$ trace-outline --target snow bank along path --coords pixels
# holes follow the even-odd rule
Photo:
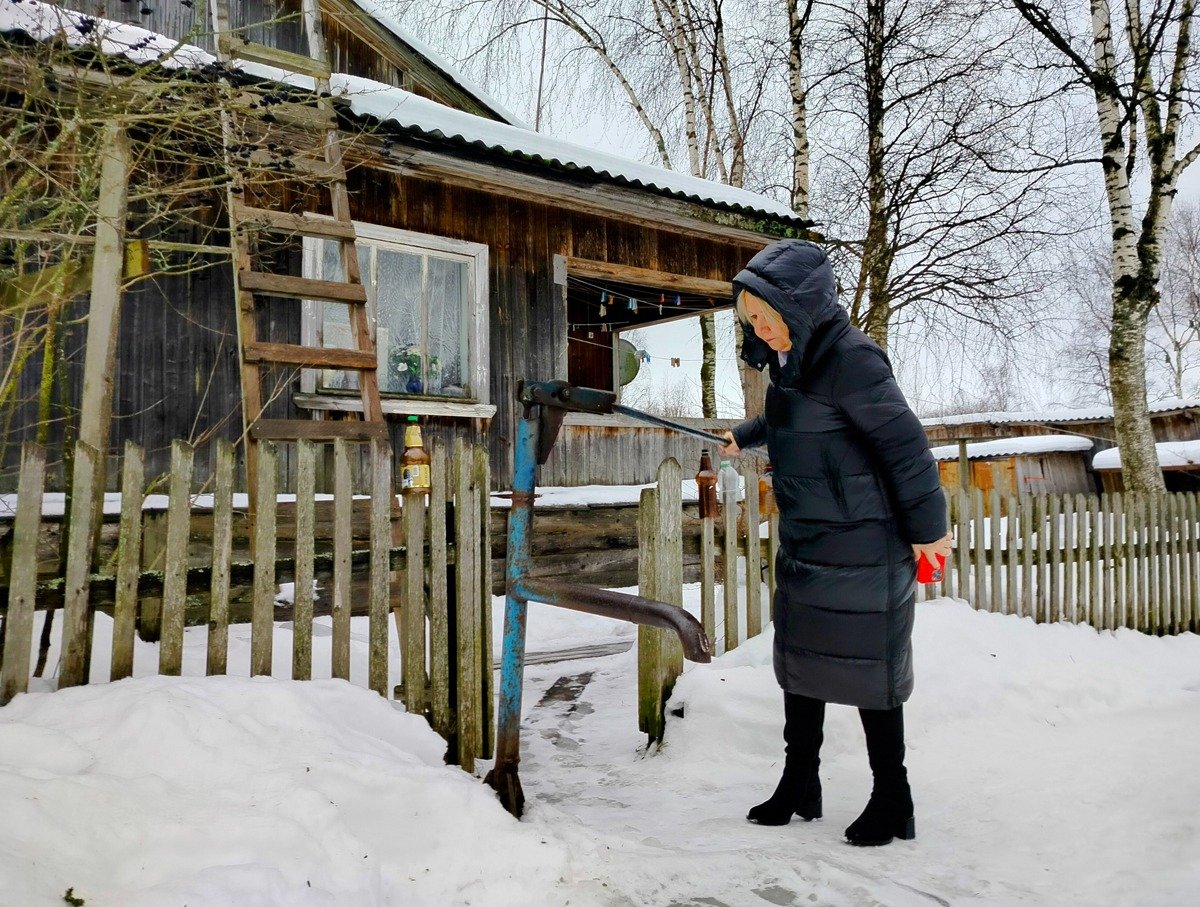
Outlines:
[[[706,666],[692,666],[677,684],[664,748],[648,755],[635,725],[635,652],[527,671],[522,772],[530,806],[524,823],[510,819],[480,782],[441,764],[442,743],[424,723],[366,691],[338,681],[149,678],[20,696],[0,712],[0,905],[60,905],[66,888],[96,905],[670,905],[1034,904],[1192,905],[1200,888],[1200,637],[1161,638],[1068,625],[1039,625],[942,600],[921,606],[916,632],[917,690],[908,710],[909,762],[918,810],[918,840],[866,852],[841,844],[841,831],[866,801],[870,777],[854,710],[830,707],[823,756],[826,818],[773,830],[747,825],[743,813],[772,787],[781,758],[781,702],[770,670],[770,632]]]

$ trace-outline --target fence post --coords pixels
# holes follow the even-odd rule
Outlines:
[[[1049,496],[1049,573],[1047,619],[1051,622],[1058,622],[1062,620],[1061,596],[1064,579],[1062,572],[1063,504],[1063,495],[1053,494]]]
[[[986,574],[987,556],[986,543],[987,535],[984,524],[986,518],[982,488],[974,488],[971,493],[972,531],[972,541],[975,570],[975,607],[982,610],[990,610],[991,605],[988,599],[989,587]]]
[[[337,679],[350,680],[350,606],[352,577],[352,528],[353,498],[349,440],[342,438],[334,440],[334,536],[333,540],[334,568],[331,624],[332,628],[331,649],[331,677]]]
[[[474,522],[478,536],[476,564],[476,585],[478,596],[476,615],[479,624],[478,669],[480,702],[479,735],[479,756],[489,759],[494,750],[495,724],[494,693],[492,607],[492,579],[490,510],[491,478],[488,451],[483,445],[476,445],[474,450],[476,492]]]
[[[22,445],[22,452],[16,514],[12,530],[12,561],[8,576],[9,596],[4,621],[3,650],[0,654],[0,706],[8,703],[17,693],[26,692],[28,688],[37,577],[37,554],[47,451],[40,445],[27,442]]]
[[[675,458],[667,458],[658,469],[655,488],[643,489],[639,512],[639,592],[642,596],[682,607],[682,532],[681,469]],[[639,727],[654,742],[661,742],[665,724],[665,705],[683,665],[682,649],[674,635],[658,628],[638,626]]]
[[[118,536],[118,556],[117,577],[113,615],[113,635],[110,680],[118,680],[132,675],[134,656],[134,639],[141,558],[141,539],[144,480],[144,464],[142,448],[127,440],[124,449],[124,458],[121,488],[122,500]]]
[[[715,483],[716,479],[707,448],[701,454],[700,465],[696,476],[701,534],[700,557],[700,591],[702,628],[715,647],[716,628],[715,623],[715,524],[717,508]]]
[[[957,546],[955,551],[956,571],[956,596],[973,605],[971,591],[970,573],[971,553],[971,521],[969,497],[966,491],[960,489],[956,494],[955,507]]]
[[[1004,592],[1002,585],[1003,566],[1002,547],[1002,524],[1001,501],[999,493],[994,487],[990,494],[990,552],[990,587],[989,610],[993,612],[1003,612]]]

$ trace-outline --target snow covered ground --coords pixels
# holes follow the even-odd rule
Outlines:
[[[0,905],[60,905],[68,887],[88,905],[670,905],[1062,904],[1191,905],[1200,885],[1200,637],[1158,639],[976,612],[960,603],[941,600],[922,605],[916,633],[918,688],[907,712],[918,838],[875,851],[842,844],[841,831],[865,803],[870,784],[860,728],[852,709],[830,707],[824,752],[825,819],[769,830],[744,823],[745,809],[769,792],[780,766],[781,702],[769,667],[770,633],[705,666],[691,666],[677,686],[665,747],[647,753],[635,719],[635,652],[527,669],[522,772],[529,807],[524,822],[511,821],[480,782],[441,764],[442,744],[423,723],[367,691],[341,682],[151,677],[20,697],[0,711]],[[607,622],[531,606],[530,633],[540,646],[625,633]],[[289,630],[279,625],[277,649],[286,652]],[[203,649],[203,627],[187,646]]]

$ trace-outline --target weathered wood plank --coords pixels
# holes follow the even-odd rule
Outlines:
[[[645,632],[651,628],[638,627],[637,645],[638,667],[638,713],[639,729],[654,739],[658,727],[657,714],[658,690],[655,682],[661,673],[661,636]],[[642,488],[639,507],[639,561],[638,593],[644,598],[658,599],[657,585],[659,574],[656,563],[661,554],[658,545],[658,488]]]
[[[714,538],[715,518],[706,516],[701,522],[700,584],[701,604],[701,623],[707,637],[715,644],[716,634],[715,595],[715,568],[716,554]],[[771,531],[774,536],[774,523]]]
[[[389,436],[386,424],[353,420],[339,420],[262,419],[251,425],[250,434],[256,440],[298,440],[331,441],[338,438],[344,438],[355,441],[388,440]]]
[[[1113,598],[1110,629],[1126,626],[1128,593],[1128,561],[1125,555],[1126,545],[1125,536],[1127,527],[1125,517],[1125,500],[1121,493],[1111,495],[1110,503],[1112,508],[1112,528],[1110,542],[1110,562],[1113,575]]]
[[[233,515],[232,505],[235,453],[232,444],[224,439],[217,443],[216,456],[211,564],[212,570],[207,646],[206,671],[207,675],[222,675],[227,672],[230,578]]]
[[[1016,613],[1023,617],[1034,617],[1034,549],[1036,528],[1034,524],[1034,507],[1032,495],[1020,496],[1021,566],[1022,570],[1021,597]]]
[[[481,629],[481,660],[479,672],[481,687],[481,757],[490,758],[494,750],[495,726],[493,651],[492,592],[491,544],[490,496],[491,476],[488,452],[483,446],[475,446],[476,509],[474,521],[481,538],[476,559],[478,578],[477,586],[480,604],[479,617]]]
[[[721,501],[721,511],[723,528],[722,541],[723,556],[722,560],[723,580],[724,638],[726,652],[733,650],[739,645],[741,639],[738,600],[738,554],[736,493],[727,493]]]
[[[40,445],[26,442],[22,447],[17,506],[13,527],[12,561],[9,573],[9,591],[4,619],[4,641],[0,671],[0,705],[7,704],[16,694],[28,691],[37,577],[37,550],[47,451]]]
[[[251,628],[251,676],[271,675],[273,654],[273,621],[277,587],[275,575],[276,543],[276,498],[278,450],[274,442],[263,442],[257,445],[257,475],[255,492],[254,535],[254,574]]]
[[[640,594],[682,608],[681,484],[682,474],[679,462],[669,457],[659,467],[653,496],[643,493],[642,502],[653,511],[646,520],[647,540],[642,550],[653,548],[646,576],[653,592]],[[652,741],[661,741],[665,727],[665,704],[683,667],[682,649],[676,635],[656,628],[640,626],[638,630],[639,662],[639,725]],[[747,486],[756,496],[757,484]],[[748,490],[747,502],[752,495]],[[748,583],[754,579],[748,575]]]
[[[99,455],[95,448],[83,442],[76,442],[70,507],[63,621],[61,665],[59,675],[59,688],[88,683],[91,622],[88,600],[90,590],[89,577],[93,552],[94,491]]]
[[[350,451],[349,441],[339,438],[334,443],[334,475],[335,513],[334,546],[335,575],[333,590],[331,677],[350,681],[350,636],[351,556],[352,547],[351,524],[352,496]]]
[[[365,371],[374,371],[378,365],[375,352],[350,349],[310,347],[294,344],[255,341],[244,345],[244,359],[250,363],[270,363],[313,368],[326,368]]]
[[[430,556],[429,646],[431,703],[431,722],[435,731],[447,739],[454,729],[451,700],[448,569],[447,562],[447,460],[445,443],[440,437],[430,440],[431,480],[429,511]]]
[[[1062,556],[1063,534],[1062,522],[1063,514],[1063,500],[1061,495],[1053,494],[1049,496],[1049,573],[1047,621],[1058,622],[1062,620],[1062,607],[1061,598],[1063,582],[1062,573]]]
[[[317,446],[311,440],[300,440],[297,446],[297,495],[296,520],[292,678],[298,680],[309,680],[312,676],[314,536]]]
[[[970,571],[972,542],[971,535],[971,518],[969,498],[964,490],[956,493],[955,506],[957,548],[955,549],[956,585],[956,596],[974,605],[971,587]]]
[[[275,230],[281,232],[340,239],[356,239],[356,232],[352,223],[346,223],[327,217],[309,213],[295,214],[294,213],[249,207],[236,202],[233,207],[234,217],[240,227],[247,229]]]
[[[990,609],[988,595],[990,590],[987,575],[987,561],[985,521],[986,517],[983,492],[978,488],[974,488],[970,495],[972,522],[972,545],[975,581],[973,605],[982,611]]]
[[[1077,621],[1077,614],[1079,586],[1082,580],[1082,574],[1077,571],[1078,560],[1077,553],[1079,542],[1079,512],[1078,501],[1080,496],[1074,497],[1065,494],[1063,499],[1064,511],[1064,529],[1065,541],[1063,571],[1064,586],[1063,595],[1063,619],[1072,622]]]
[[[994,487],[989,496],[990,526],[990,582],[989,611],[1000,612],[1004,611],[1003,564],[1003,543],[1001,498],[999,493]]]
[[[137,586],[141,563],[141,549],[142,511],[144,484],[144,454],[142,448],[132,442],[127,441],[124,448],[124,460],[121,487],[122,499],[118,538],[118,553],[117,576],[113,614],[113,634],[110,679],[114,681],[132,676],[134,664],[134,641],[138,594]]]
[[[1170,503],[1170,514],[1169,527],[1171,534],[1171,585],[1172,589],[1171,602],[1171,634],[1181,633],[1182,622],[1183,582],[1181,537],[1183,529],[1180,505],[1181,501],[1179,494],[1172,493],[1169,497]]]
[[[194,456],[194,448],[185,441],[178,439],[172,442],[165,566],[161,634],[159,654],[159,673],[165,676],[177,676],[181,673],[188,559],[187,549],[190,526],[190,490]]]
[[[473,561],[477,553],[477,545],[472,519],[473,474],[466,445],[461,438],[456,438],[453,449],[453,468],[455,504],[456,580],[456,614],[457,716],[459,749],[458,760],[464,770],[473,771],[476,756],[475,743],[479,736],[478,731],[479,678],[475,672],[475,653],[478,647],[477,620],[478,609],[473,579],[475,574]],[[424,683],[423,647],[423,612],[421,627],[422,651],[420,681]]]
[[[273,296],[355,304],[365,304],[367,299],[364,285],[339,281],[324,280],[263,272],[249,271],[238,275],[242,288]]]
[[[371,499],[372,507],[370,596],[368,626],[369,645],[368,662],[368,687],[386,698],[388,692],[388,614],[390,607],[390,579],[391,515],[395,501],[392,478],[391,447],[385,440],[372,445],[372,480]]]
[[[1154,493],[1148,493],[1148,515],[1146,531],[1147,584],[1149,593],[1148,616],[1147,626],[1151,633],[1161,632],[1162,624],[1161,574],[1158,566],[1161,510],[1160,512],[1161,495]]]
[[[1019,566],[1019,558],[1020,548],[1019,543],[1021,526],[1018,499],[1014,494],[1006,497],[1007,520],[1006,545],[1007,588],[1002,613],[1009,614],[1020,614],[1019,597],[1020,593]]]
[[[746,536],[745,545],[746,559],[747,615],[747,638],[752,638],[760,634],[763,628],[761,582],[761,555],[760,522],[758,489],[759,475],[757,467],[752,460],[747,459],[742,465],[742,474],[744,478],[746,491],[745,498]]]
[[[1105,576],[1103,564],[1103,550],[1104,528],[1102,522],[1101,497],[1092,497],[1090,504],[1090,512],[1089,516],[1090,532],[1088,554],[1091,577],[1088,601],[1088,623],[1098,629],[1103,628]]]

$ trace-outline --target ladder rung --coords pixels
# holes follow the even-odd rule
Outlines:
[[[313,58],[227,35],[222,35],[219,39],[219,48],[223,53],[235,58],[279,68],[290,72],[309,75],[314,78],[328,80],[331,74],[328,66]]]
[[[235,201],[233,211],[234,219],[238,224],[251,229],[262,229],[299,234],[353,240],[357,238],[353,224],[327,217],[321,217],[306,213],[299,214],[249,207]]]
[[[271,419],[259,419],[250,428],[250,435],[255,440],[332,440],[341,438],[364,441],[375,440],[389,440],[388,426],[384,423],[348,420],[334,421]]]
[[[338,281],[322,280],[252,271],[240,271],[239,276],[239,285],[244,289],[269,295],[319,300],[335,301],[354,304],[365,304],[367,300],[366,291],[362,285]]]
[[[245,344],[243,358],[248,362],[264,362],[312,368],[322,368],[364,371],[374,371],[377,367],[376,352],[336,348],[322,348],[291,344],[255,342]]]

